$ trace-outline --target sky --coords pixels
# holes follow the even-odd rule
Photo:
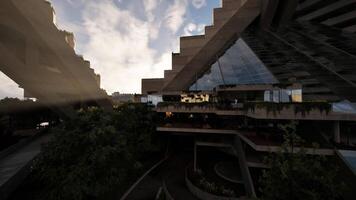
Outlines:
[[[98,0],[50,0],[55,10],[57,27],[74,33],[76,40],[75,49],[78,55],[83,55],[85,59],[90,61],[93,69],[101,75],[101,87],[106,90],[109,95],[114,92],[127,93],[141,93],[141,78],[162,78],[165,69],[171,69],[171,52],[179,52],[179,37],[200,34],[204,34],[204,26],[212,24],[212,9],[220,6],[220,0]],[[23,91],[12,81],[0,72],[0,98],[9,97],[23,97]]]

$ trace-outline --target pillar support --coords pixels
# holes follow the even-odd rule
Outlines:
[[[195,141],[194,143],[194,172],[198,171],[197,170],[197,145]]]
[[[341,142],[340,131],[340,123],[339,121],[335,121],[333,126],[334,128],[333,127],[334,131],[333,129],[334,135],[334,141],[335,143],[339,143]]]
[[[239,136],[235,136],[233,147],[237,155],[239,163],[242,176],[247,194],[251,197],[256,197],[256,195],[253,182],[250,173],[249,168],[248,168],[244,149],[243,149],[241,140]]]

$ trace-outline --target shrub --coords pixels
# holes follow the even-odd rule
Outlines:
[[[296,146],[299,146],[302,142],[299,136],[295,134],[296,130],[296,125],[294,123],[281,126],[281,128],[285,133],[285,141],[282,146],[281,151],[267,158],[267,164],[272,167],[268,170],[264,171],[260,181],[261,185],[262,199],[271,200],[297,199],[314,200],[319,200],[338,199],[343,188],[343,184],[336,181],[337,168],[323,156],[311,155],[307,155],[303,148],[297,152],[292,149]]]
[[[143,164],[139,161],[146,152],[150,152],[159,149],[152,142],[152,136],[154,132],[154,117],[148,108],[142,105],[126,105],[111,113],[104,113],[101,109],[93,108],[79,111],[78,116],[74,119],[66,122],[51,131],[54,133],[54,139],[44,146],[41,154],[35,161],[33,167],[33,176],[38,183],[42,186],[36,199],[60,200],[105,199],[106,195],[122,187],[126,188],[142,171]]]

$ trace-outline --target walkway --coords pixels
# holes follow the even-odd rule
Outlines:
[[[184,178],[185,168],[192,159],[187,155],[183,153],[177,153],[179,154],[173,155],[159,167],[150,173],[130,194],[126,199],[135,200],[141,200],[154,199],[156,194],[163,183],[163,179],[166,183],[167,189],[170,193],[174,199],[197,200],[190,192],[186,186]]]
[[[28,174],[31,162],[40,152],[42,144],[48,142],[51,136],[47,134],[38,137],[29,143],[11,153],[11,154],[5,157],[0,160],[0,199],[4,200],[9,197],[7,196],[12,193]]]
[[[355,176],[356,174],[356,151],[348,150],[337,150],[337,154],[342,160],[349,168],[354,174]]]

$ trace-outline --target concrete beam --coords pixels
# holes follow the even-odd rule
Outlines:
[[[328,25],[331,26],[336,25],[343,22],[351,19],[355,19],[356,17],[356,12],[354,9],[354,11],[347,13],[341,15],[333,18],[331,18],[327,20],[322,22],[322,24]]]
[[[164,82],[164,79],[160,78],[155,78],[157,79],[142,79],[142,87],[141,91],[143,95],[144,94],[160,92]]]
[[[298,5],[298,0],[293,0],[283,1],[283,0],[279,3],[282,3],[283,7],[283,8],[280,14],[278,15],[279,19],[277,20],[278,22],[278,27],[283,26],[289,23],[293,16]]]
[[[298,5],[297,10],[298,11],[300,11],[306,9],[311,6],[315,5],[315,4],[320,2],[323,0],[307,0],[302,3]]]
[[[194,80],[195,75],[198,74],[204,73],[206,67],[209,67],[209,62],[216,58],[217,53],[218,54],[228,47],[231,42],[237,38],[237,35],[243,31],[260,13],[261,9],[261,0],[249,0],[247,1],[242,1],[241,6],[231,18],[231,19],[218,29],[214,28],[210,29],[206,26],[206,38],[209,40],[203,48],[184,66],[184,70],[181,70],[173,79],[173,80],[164,86],[164,91],[176,91],[185,90]],[[209,29],[210,30],[214,31],[214,34],[209,33]]]
[[[300,20],[305,21],[312,20],[316,18],[324,15],[335,10],[348,5],[356,2],[356,0],[343,0],[339,1],[336,1],[336,2],[322,8],[306,15],[299,18],[297,19]]]
[[[346,32],[356,33],[356,25],[352,25],[352,26],[347,27],[343,29],[342,30]]]
[[[339,121],[335,121],[333,125],[334,138],[334,142],[336,143],[340,143],[341,142],[340,131],[340,123]]]
[[[267,29],[271,26],[272,22],[277,10],[279,4],[279,0],[264,0],[266,1],[262,1],[262,9],[261,14],[260,25],[262,29]]]
[[[238,158],[241,172],[243,180],[245,185],[245,189],[247,193],[250,197],[256,197],[256,195],[253,183],[248,166],[247,164],[245,152],[242,146],[242,144],[241,140],[239,136],[236,136],[234,139],[234,144],[233,146],[234,148],[237,153]]]
[[[214,129],[200,128],[184,128],[166,127],[157,127],[157,129],[156,130],[160,132],[178,132],[193,133],[197,133],[201,134],[206,133],[215,134],[219,134],[234,135],[239,133],[235,130]]]

